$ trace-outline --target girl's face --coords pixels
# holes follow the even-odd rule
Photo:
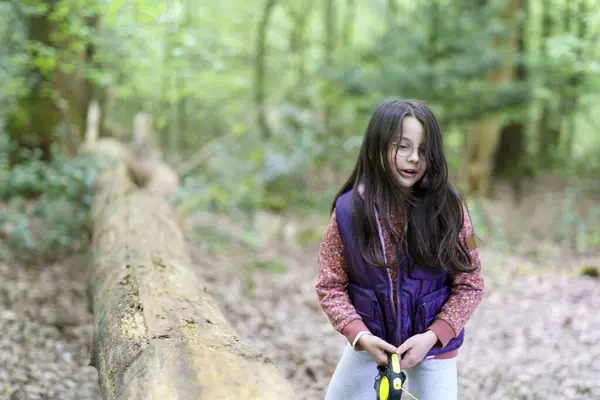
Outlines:
[[[427,168],[427,163],[424,156],[426,135],[423,126],[419,120],[411,116],[406,116],[402,122],[402,138],[398,137],[391,145],[389,153],[389,160],[391,167],[392,176],[399,185],[403,187],[410,188],[424,176]]]

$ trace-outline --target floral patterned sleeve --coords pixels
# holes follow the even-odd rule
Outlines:
[[[479,252],[476,247],[471,220],[465,207],[464,214],[464,222],[460,234],[460,240],[467,247],[471,260],[471,264],[474,268],[473,272],[458,273],[453,276],[452,292],[433,324],[429,327],[438,337],[443,347],[454,337],[461,331],[473,314],[483,299],[484,293],[484,280],[481,267],[481,262]]]
[[[345,336],[351,344],[358,332],[368,329],[357,312],[349,297],[347,292],[348,278],[346,268],[346,262],[341,237],[338,230],[335,209],[331,217],[326,231],[320,245],[318,263],[318,280],[316,284],[316,290],[321,307],[336,330]]]

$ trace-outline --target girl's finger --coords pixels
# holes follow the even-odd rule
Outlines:
[[[389,353],[395,353],[397,350],[398,349],[394,346],[384,341],[382,341],[381,345],[381,349],[388,352]]]
[[[378,338],[378,339],[376,342],[376,346],[383,351],[388,351],[386,352],[392,353],[396,352],[396,347],[394,346],[382,339]]]
[[[417,364],[413,362],[415,361],[404,359],[400,362],[401,369],[407,369],[412,367]]]
[[[414,351],[410,352],[406,354],[406,356],[401,360],[400,365],[401,363],[401,368],[404,369],[410,368],[418,364],[420,360],[419,358],[415,356]]]
[[[383,351],[379,351],[379,349],[376,353],[376,361],[378,365],[387,365],[388,363],[388,359],[386,355]]]
[[[408,342],[406,341],[400,345],[395,351],[399,356],[400,356],[411,348],[410,343],[406,343]]]

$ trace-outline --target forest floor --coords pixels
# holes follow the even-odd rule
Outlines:
[[[86,255],[77,255],[49,265],[18,265],[0,262],[0,399],[21,400],[46,399],[67,400],[100,399],[97,370],[89,365],[93,326],[86,293]]]
[[[583,400],[600,398],[600,279],[579,275],[583,266],[600,266],[600,249],[592,249],[584,255],[575,255],[552,245],[531,243],[522,247],[529,250],[496,250],[483,244],[480,249],[486,283],[485,299],[467,326],[467,337],[459,358],[459,399],[556,399]],[[231,223],[227,219],[217,220],[194,215],[187,219],[186,225],[192,258],[227,318],[247,342],[275,362],[303,400],[321,400],[346,340],[333,329],[319,306],[314,288],[317,276],[318,241],[328,222],[322,219],[301,219],[302,226],[312,226],[313,236],[298,246],[285,239],[291,230],[285,221],[277,222],[284,237],[274,235],[259,248],[249,249],[235,241],[226,243],[208,235],[209,230]],[[0,399],[20,400],[33,399],[100,399],[96,370],[89,365],[92,334],[92,317],[89,312],[85,287],[86,255],[77,255],[53,264],[40,266],[0,263]],[[206,244],[211,241],[220,243],[211,247]]]
[[[490,249],[480,248],[486,282],[485,299],[468,325],[466,340],[459,357],[459,399],[560,399],[579,400],[600,398],[600,323],[597,312],[600,307],[600,279],[579,275],[582,266],[593,265],[600,266],[600,253],[583,257],[565,257],[541,263]],[[317,277],[318,244],[313,244],[295,249],[274,247],[261,252],[261,260],[275,260],[285,266],[285,271],[277,273],[255,270],[250,274],[241,272],[255,254],[239,249],[226,255],[209,255],[197,249],[192,251],[204,277],[211,285],[214,297],[218,300],[225,315],[246,341],[273,360],[293,383],[298,395],[304,400],[322,399],[327,385],[341,354],[346,339],[334,330],[319,306],[314,288]],[[220,268],[207,268],[213,264]]]

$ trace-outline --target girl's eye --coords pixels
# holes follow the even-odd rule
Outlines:
[[[410,148],[406,145],[401,144],[399,147],[401,149],[407,149]]]

